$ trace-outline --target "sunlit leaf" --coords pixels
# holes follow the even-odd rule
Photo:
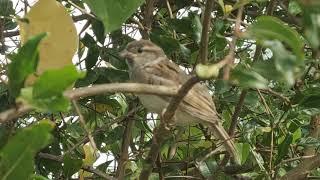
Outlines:
[[[105,33],[108,33],[120,28],[122,24],[123,23],[133,14],[144,1],[145,0],[129,0],[131,1],[123,0],[85,0],[85,1],[89,6],[93,12],[97,15],[99,19],[103,22],[105,30]]]
[[[12,63],[10,63],[8,70],[9,86],[9,90],[11,94],[11,96],[15,97],[19,95],[20,91],[20,89],[24,86],[24,82],[28,75],[36,71],[36,69],[38,62],[38,52],[37,48],[40,42],[46,35],[46,33],[42,33],[42,34],[37,35],[30,38],[18,51],[18,53],[12,56]]]
[[[304,59],[304,55],[302,50],[303,48],[304,44],[300,35],[293,29],[287,25],[279,19],[271,16],[260,16],[255,23],[252,24],[248,29],[247,34],[248,38],[254,38],[260,41],[269,40],[277,40],[281,41],[285,43],[292,48],[293,52],[297,56],[298,60],[302,60]]]
[[[266,88],[268,83],[268,82],[266,79],[256,72],[250,69],[247,69],[240,66],[239,66],[233,70],[231,74],[231,80],[235,83],[244,88]]]
[[[53,0],[39,0],[36,4],[31,7],[29,12],[24,17],[28,22],[22,21],[19,22],[21,39],[22,43],[25,43],[28,38],[40,33],[47,32],[48,36],[40,43],[39,48],[39,64],[37,68],[37,74],[40,75],[45,71],[49,69],[56,69],[61,68],[67,65],[71,65],[73,56],[77,49],[78,45],[78,37],[76,29],[72,19],[67,10],[62,4],[57,1]],[[26,83],[30,86],[36,80],[36,76],[29,76]]]

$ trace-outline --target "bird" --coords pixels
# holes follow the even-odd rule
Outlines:
[[[135,40],[127,44],[126,48],[119,53],[120,57],[125,58],[128,66],[129,77],[132,82],[155,85],[161,85],[179,88],[191,77],[176,64],[168,58],[162,48],[150,41],[141,39],[142,40]],[[233,139],[228,134],[223,127],[215,107],[214,103],[207,87],[200,83],[196,83],[190,90],[180,103],[174,115],[174,124],[178,126],[187,126],[196,123],[200,123],[210,128],[209,129],[215,137],[222,141],[224,146],[227,151],[236,162],[239,162],[239,158],[235,146]],[[160,115],[168,105],[172,97],[156,95],[139,94],[138,97],[142,104],[149,112],[153,112]]]

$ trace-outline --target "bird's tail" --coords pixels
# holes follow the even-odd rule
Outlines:
[[[240,158],[236,150],[234,142],[230,137],[221,124],[217,122],[218,123],[210,123],[210,126],[209,126],[214,136],[220,140],[222,140],[225,148],[232,157],[237,164],[240,164]]]

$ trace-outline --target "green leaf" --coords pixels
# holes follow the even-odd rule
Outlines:
[[[78,172],[81,167],[83,162],[82,159],[78,158],[72,158],[71,156],[67,155],[66,154],[63,158],[63,164],[64,162],[63,171],[65,177],[70,177],[77,172]]]
[[[10,17],[10,16],[14,16],[16,13],[14,8],[13,7],[13,2],[10,0],[0,0],[0,16],[2,16],[1,19],[2,28],[5,28],[2,30],[11,30],[17,27],[17,23],[11,18]],[[0,52],[1,50],[1,45],[0,47]],[[5,18],[2,18],[3,17]]]
[[[198,15],[196,14],[191,14],[189,15],[192,20],[192,29],[193,33],[192,35],[192,39],[195,40],[196,43],[199,44],[201,40],[202,30],[202,24]]]
[[[99,48],[97,46],[93,46],[88,49],[87,58],[86,56],[85,61],[86,69],[90,69],[94,66],[95,66],[98,60],[100,51],[99,52]]]
[[[84,77],[85,73],[79,73],[73,65],[65,66],[64,68],[56,70],[50,70],[46,71],[38,78],[33,87],[26,88],[22,89],[21,95],[19,98],[20,101],[25,102],[30,105],[39,110],[44,112],[48,111],[52,112],[67,111],[70,105],[69,99],[64,98],[63,93],[67,88],[72,86],[75,81],[79,78]]]
[[[258,41],[273,40],[279,40],[287,44],[292,50],[299,60],[303,60],[304,59],[304,55],[303,50],[304,43],[298,32],[293,29],[287,25],[279,19],[271,16],[261,16],[259,17],[258,17],[256,22],[251,25],[248,29],[247,34],[248,38],[254,38],[258,40]]]
[[[41,175],[37,175],[33,174],[34,175],[31,175],[29,179],[32,180],[49,180],[49,179],[42,176]]]
[[[180,45],[178,41],[178,40],[175,39],[169,36],[163,35],[159,35],[155,33],[151,33],[150,37],[151,41],[152,41],[161,47],[167,55],[171,55],[174,52],[180,49]]]
[[[301,99],[300,99],[298,103],[303,107],[308,108],[320,108],[320,93],[319,88],[317,85],[316,87],[312,87],[305,89],[302,93]]]
[[[320,6],[320,1],[316,0],[310,0],[310,1],[303,2],[305,1],[299,1],[302,6],[303,12],[303,21],[304,32],[305,36],[308,41],[310,45],[314,50],[318,50],[320,47],[320,24],[319,20]]]
[[[81,40],[82,43],[87,47],[91,47],[96,46],[96,42],[92,36],[87,33],[85,35]]]
[[[277,164],[287,155],[289,151],[290,145],[292,143],[293,139],[292,133],[288,133],[283,141],[279,146],[278,150],[278,154],[276,160],[276,164]]]
[[[293,14],[291,15],[296,15],[302,12],[302,10],[297,1],[293,0],[292,0],[289,2],[288,9],[289,13]]]
[[[97,80],[93,83],[97,84],[106,83],[123,82],[129,79],[129,76],[127,72],[125,71],[120,70],[112,68],[100,67],[99,68],[95,68],[94,70],[98,76]]]
[[[186,34],[191,35],[192,33],[192,20],[190,18],[186,17],[185,18],[179,19],[169,19],[168,22],[169,27],[173,29],[178,33]]]
[[[20,131],[8,141],[4,148],[0,150],[0,174],[1,180],[20,179],[26,179],[33,174],[34,170],[34,158],[37,152],[46,146],[51,142],[52,138],[50,131],[53,129],[54,125],[51,121],[47,120],[43,120],[36,124],[26,128]]]
[[[252,1],[253,0],[238,0],[233,6],[233,10],[240,8],[242,6],[244,6]]]
[[[32,37],[19,49],[17,54],[12,56],[12,63],[9,64],[8,70],[9,86],[9,90],[11,94],[12,97],[17,97],[20,93],[21,88],[24,86],[24,82],[28,75],[36,71],[36,69],[38,62],[38,53],[37,48],[40,42],[46,35],[46,33],[43,33]]]
[[[145,0],[129,0],[131,1],[123,0],[85,0],[85,1],[98,18],[103,22],[105,30],[105,33],[108,33],[120,28],[122,24],[123,23],[133,14],[144,1]]]
[[[86,75],[83,72],[79,73],[74,65],[70,65],[68,66],[63,67],[65,68],[54,70],[49,70],[44,72],[38,79],[35,83],[34,85],[33,92],[33,98],[50,98],[54,96],[61,95],[67,88],[72,86],[72,85],[77,79],[82,78]]]
[[[236,146],[239,153],[240,154],[241,164],[244,164],[246,161],[249,155],[250,151],[250,145],[247,143],[237,143]]]
[[[303,66],[303,61],[300,61],[288,51],[286,50],[282,44],[278,41],[266,41],[263,43],[265,47],[267,47],[271,49],[273,53],[274,63],[276,69],[283,77],[287,84],[292,85],[294,84],[295,80],[295,79],[300,72],[301,71],[300,66]]]
[[[252,69],[248,69],[244,68],[240,65],[238,65],[237,68],[234,69],[231,74],[231,80],[235,83],[244,88],[266,88],[268,84],[268,81],[263,77]]]
[[[102,22],[98,20],[94,19],[96,20],[93,20],[92,27],[92,29],[98,41],[102,44],[104,44],[105,38],[104,27]]]
[[[211,173],[209,169],[207,164],[204,162],[200,163],[199,163],[196,165],[202,176],[203,175],[205,177],[210,177],[211,175]]]
[[[27,87],[29,88],[24,88],[21,90],[21,94],[18,99],[17,101],[21,101],[22,102],[30,105],[36,109],[43,112],[48,112],[46,111],[53,112],[63,112],[67,111],[70,106],[70,102],[64,96],[60,95],[50,97],[46,98],[33,98],[33,88],[31,87]]]

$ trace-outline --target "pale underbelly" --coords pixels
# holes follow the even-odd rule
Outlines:
[[[160,115],[167,106],[169,104],[165,100],[157,96],[151,95],[139,95],[138,97],[143,105],[149,112],[153,112],[158,114]],[[199,120],[197,121],[198,118],[191,115],[187,112],[183,111],[178,107],[178,108],[176,111],[174,118],[175,124],[179,126],[184,126],[189,125],[194,123],[199,122]]]

